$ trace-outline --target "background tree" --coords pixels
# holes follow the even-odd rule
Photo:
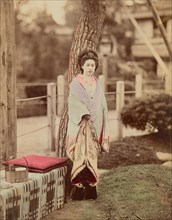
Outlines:
[[[81,50],[86,49],[92,49],[96,50],[101,33],[102,26],[105,18],[105,14],[108,0],[82,0],[81,3],[81,12],[79,20],[78,25],[74,33],[74,35],[71,47],[69,60],[68,81],[68,83],[70,83],[74,76],[80,72],[77,60],[78,55]],[[68,116],[67,114],[68,110],[66,105],[64,113],[61,118],[59,128],[57,146],[57,152],[58,156],[64,156],[65,154],[65,150],[64,148],[67,130]]]
[[[37,81],[42,82],[56,80],[56,76],[65,72],[68,66],[69,57],[68,55],[70,50],[71,40],[67,37],[64,36],[63,38],[58,35],[57,32],[61,27],[61,25],[56,23],[53,19],[51,15],[46,11],[46,8],[41,8],[37,13],[33,14],[26,10],[22,10],[22,7],[27,7],[30,1],[26,1],[22,6],[17,8],[15,13],[16,33],[16,41],[18,61],[17,66],[17,70],[18,82],[24,79],[25,81],[29,82],[33,82]]]
[[[65,15],[66,25],[74,29],[76,29],[76,28],[78,24],[78,19],[80,15],[80,11],[82,6],[81,5],[81,0],[76,0],[71,2],[71,0],[69,0],[65,3],[67,4],[64,6],[65,11]]]

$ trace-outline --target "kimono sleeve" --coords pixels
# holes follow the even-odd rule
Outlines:
[[[87,114],[91,114],[90,113],[88,109],[84,104],[84,103],[81,102],[78,97],[71,92],[70,92],[68,100],[68,108],[69,120],[73,123],[77,125],[78,125],[81,120],[83,115]]]
[[[101,89],[102,96],[101,94],[102,98],[102,100],[103,114],[104,128],[104,137],[102,138],[107,139],[109,139],[109,134],[108,119],[108,112],[107,103],[103,90]]]

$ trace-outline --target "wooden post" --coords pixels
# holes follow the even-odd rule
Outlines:
[[[172,25],[172,18],[168,20],[167,23],[167,28],[166,26],[167,33],[167,37],[168,39],[172,39],[172,33],[171,29]]]
[[[58,93],[57,100],[57,115],[60,116],[62,115],[64,108],[64,99],[65,87],[64,89],[65,85],[64,77],[63,75],[59,75],[57,78],[57,91],[58,89],[57,95]]]
[[[16,85],[15,62],[15,36],[14,1],[10,0],[8,1],[0,1],[0,156],[3,160],[7,159],[12,156],[16,158],[17,150],[16,119]]]
[[[169,69],[169,74],[166,76],[165,81],[165,92],[170,95],[172,95],[172,61],[169,61],[168,67]]]
[[[105,77],[102,75],[100,75],[99,78],[99,80],[101,84],[103,90],[105,93]]]
[[[56,142],[55,133],[56,133],[55,131],[56,115],[56,84],[54,83],[49,83],[47,86],[47,93],[48,97],[47,104],[47,108],[48,124],[48,147],[51,151],[55,151]]]
[[[157,11],[152,1],[151,0],[147,0],[148,6],[149,4],[151,11],[152,9],[153,16],[157,26],[161,33],[165,43],[167,49],[170,57],[170,60],[172,60],[172,49],[167,37],[167,34],[162,22],[160,16],[159,16]]]
[[[116,105],[117,121],[117,137],[118,139],[122,138],[123,134],[123,126],[121,120],[121,111],[124,105],[124,81],[118,81],[116,85],[117,85],[116,88]]]
[[[143,85],[142,78],[142,74],[136,74],[135,79],[135,96],[136,98],[141,97],[142,97],[142,89]]]

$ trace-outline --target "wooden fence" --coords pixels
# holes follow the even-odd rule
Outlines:
[[[38,99],[47,98],[47,125],[24,134],[22,135],[26,135],[32,132],[35,132],[41,129],[47,128],[48,126],[48,149],[52,151],[56,151],[56,125],[57,127],[56,120],[56,116],[60,117],[62,114],[64,109],[65,97],[65,82],[64,77],[65,76],[61,75],[57,77],[57,83],[48,83],[47,86],[47,95],[43,96],[17,100],[17,102],[21,102],[34,100]],[[123,125],[121,119],[121,111],[124,105],[125,95],[128,94],[135,94],[135,97],[142,97],[144,91],[143,90],[143,84],[142,75],[136,75],[135,82],[135,90],[133,91],[125,91],[125,85],[124,81],[117,81],[116,86],[116,91],[112,92],[105,92],[105,95],[111,94],[116,96],[116,116],[115,118],[117,127],[116,134],[117,138],[121,138],[123,135]],[[105,91],[105,79],[103,75],[102,74],[99,78],[101,84],[104,91]],[[155,92],[153,89],[151,92]],[[150,92],[150,90],[146,92]]]

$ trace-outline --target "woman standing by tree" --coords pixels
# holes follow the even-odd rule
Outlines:
[[[105,13],[107,4],[107,0],[81,0],[81,4],[82,6],[79,20],[78,25],[75,31],[71,47],[70,54],[69,64],[68,79],[68,83],[71,83],[72,79],[76,76],[79,71],[78,59],[78,55],[80,51],[86,48],[95,50],[97,47],[100,36],[103,23],[105,17]],[[64,112],[61,118],[58,131],[57,142],[57,156],[66,156],[66,151],[65,147],[64,147],[67,140],[67,130],[69,131],[68,127],[70,123],[68,123],[68,107],[66,104],[64,111]],[[70,186],[68,186],[67,191],[69,190]],[[68,144],[70,144],[69,141],[69,136],[68,139]],[[70,169],[68,169],[69,171],[70,173]]]
[[[82,6],[80,15],[78,25],[75,31],[71,47],[69,60],[68,81],[69,84],[79,71],[78,62],[78,55],[80,51],[86,48],[95,50],[97,47],[100,36],[103,23],[105,17],[105,13],[108,0],[81,0],[81,4]],[[68,109],[66,105],[64,111],[64,112],[61,118],[58,131],[57,138],[57,156],[65,156],[66,154],[64,147],[66,139],[67,128],[68,120],[68,116],[67,118]]]
[[[72,192],[72,199],[76,200],[89,199],[96,199],[97,197],[96,186],[98,178],[97,171],[97,159],[98,153],[101,149],[107,153],[109,152],[109,146],[108,119],[107,115],[108,115],[107,105],[105,97],[99,81],[94,75],[95,71],[98,66],[98,57],[97,53],[93,50],[84,50],[79,54],[78,61],[82,74],[78,74],[72,81],[70,85],[70,89],[68,101],[68,111],[69,117],[67,137],[66,146],[66,150],[68,157],[72,160],[73,164],[71,175],[71,182],[74,186]]]

